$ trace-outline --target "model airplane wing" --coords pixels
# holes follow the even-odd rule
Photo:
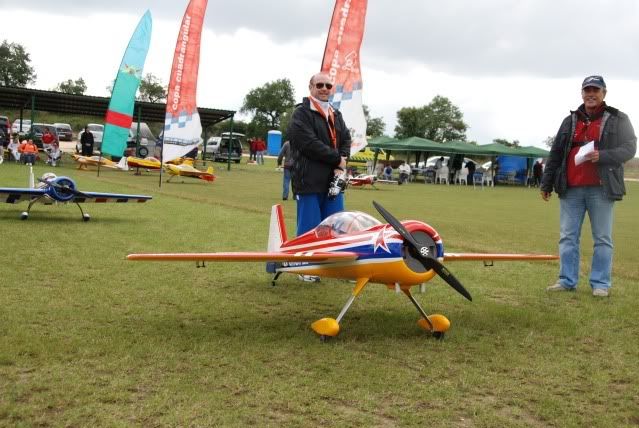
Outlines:
[[[560,258],[555,255],[533,254],[516,254],[488,253],[484,254],[478,253],[448,253],[444,255],[444,262],[461,261],[523,261],[527,260],[532,261],[556,260]]]
[[[92,203],[90,202],[99,203],[125,203],[130,201],[142,203],[153,198],[151,196],[143,195],[120,194],[91,192],[82,192],[76,196],[71,202],[82,203]]]
[[[99,203],[105,203],[109,202],[124,203],[132,200],[141,203],[153,198],[151,196],[141,195],[117,194],[93,192],[79,192],[74,198],[69,199],[63,202],[90,203],[90,202]],[[50,194],[46,189],[10,188],[0,188],[0,200],[9,203],[16,203],[24,201],[30,201],[35,198]]]
[[[148,261],[209,261],[232,262],[319,262],[356,260],[359,254],[352,252],[318,252],[308,251],[306,252],[293,253],[275,252],[231,252],[209,253],[163,253],[131,254],[127,256],[127,260]]]
[[[0,201],[8,203],[16,203],[24,201],[29,201],[35,198],[42,196],[46,192],[42,189],[15,188],[0,188]]]

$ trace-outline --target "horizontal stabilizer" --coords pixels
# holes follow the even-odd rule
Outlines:
[[[293,253],[271,252],[227,252],[223,253],[170,253],[148,254],[131,254],[127,256],[127,260],[142,261],[209,261],[232,262],[309,262],[340,261],[356,260],[358,256],[357,253],[347,252],[307,252]]]

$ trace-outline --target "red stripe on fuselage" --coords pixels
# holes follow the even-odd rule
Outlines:
[[[119,127],[129,129],[132,123],[132,116],[110,110],[108,110],[105,117],[105,122],[108,124]]]

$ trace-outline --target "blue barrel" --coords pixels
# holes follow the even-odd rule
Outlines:
[[[267,154],[272,156],[276,156],[279,154],[282,144],[282,133],[276,130],[268,131],[267,138]]]

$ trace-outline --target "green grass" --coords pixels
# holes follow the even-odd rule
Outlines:
[[[328,279],[312,285],[284,275],[273,288],[262,264],[212,264],[197,270],[193,263],[126,262],[125,255],[132,252],[265,250],[270,205],[280,202],[281,176],[270,158],[265,166],[234,165],[229,173],[221,163],[216,165],[217,180],[212,184],[196,181],[157,184],[157,173],[138,176],[115,171],[89,172],[75,170],[69,161],[55,172],[75,178],[80,189],[151,194],[155,199],[144,205],[86,205],[93,219],[83,224],[76,206],[35,207],[28,222],[19,221],[18,215],[27,205],[0,205],[3,263],[0,279],[0,426],[296,426],[573,427],[588,426],[614,427],[639,425],[639,316],[637,312],[639,270],[637,262],[639,183],[628,183],[628,197],[616,206],[614,280],[611,299],[593,299],[586,280],[592,243],[588,226],[584,226],[582,277],[577,293],[546,294],[544,288],[556,279],[558,263],[497,263],[491,268],[472,261],[447,265],[475,297],[470,304],[438,278],[428,284],[426,293],[415,295],[429,312],[446,314],[453,324],[444,341],[428,338],[416,325],[418,315],[405,297],[371,284],[346,314],[339,337],[323,345],[308,326],[316,319],[336,315],[348,297],[353,283]],[[370,200],[377,200],[399,218],[426,220],[441,233],[447,251],[556,252],[558,233],[558,202],[543,203],[536,190],[516,187],[484,189],[418,184],[347,190],[347,208],[374,213]],[[0,168],[0,186],[25,186],[26,167],[5,162]],[[294,233],[295,202],[287,201],[284,208],[289,234]],[[35,169],[39,175],[47,170],[41,164]]]

